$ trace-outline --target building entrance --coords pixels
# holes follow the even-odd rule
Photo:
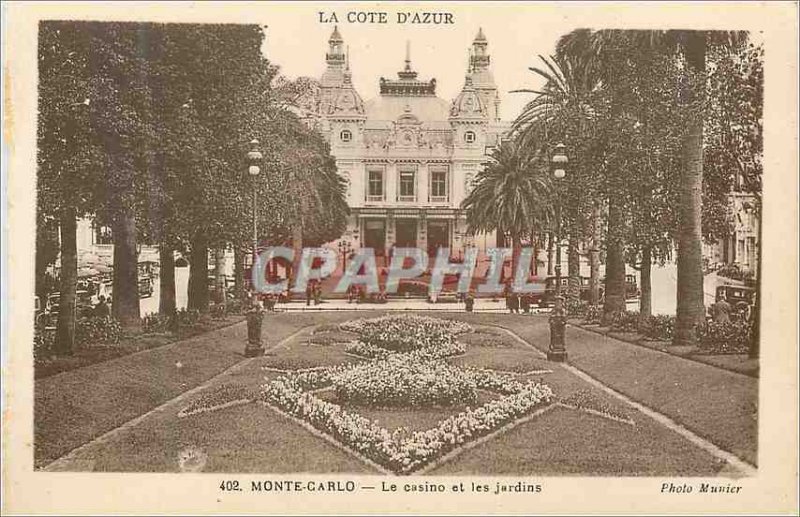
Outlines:
[[[373,249],[376,257],[384,256],[386,229],[384,220],[378,219],[376,220],[366,220],[364,223],[364,247]]]
[[[396,233],[396,238],[395,247],[417,247],[417,220],[413,219],[395,219]]]
[[[445,220],[443,221],[428,221],[427,227],[428,239],[428,253],[431,258],[436,256],[439,248],[445,247],[443,248],[449,247],[449,222]]]

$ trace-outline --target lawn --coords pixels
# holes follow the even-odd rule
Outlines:
[[[344,340],[352,336],[337,329],[336,323],[364,315],[341,313],[274,315],[265,330],[271,344],[292,335],[264,357],[253,359],[208,382],[211,377],[242,360],[241,353],[245,330],[243,324],[144,354],[134,369],[110,370],[118,384],[123,371],[129,372],[119,388],[110,379],[104,388],[84,391],[80,403],[56,386],[37,386],[37,394],[52,411],[68,404],[72,418],[69,432],[59,437],[53,416],[37,412],[37,460],[40,465],[195,386],[204,387],[102,441],[89,444],[57,468],[70,470],[171,472],[183,470],[201,470],[209,472],[242,472],[375,473],[380,472],[342,446],[257,401],[183,417],[177,414],[223,385],[242,387],[256,395],[264,384],[284,376],[283,372],[367,361],[346,353]],[[546,384],[554,391],[553,408],[518,425],[514,421],[495,428],[487,440],[473,447],[458,448],[443,461],[439,457],[430,467],[429,474],[703,476],[725,472],[726,464],[675,433],[583,381],[558,364],[546,362],[541,353],[492,325],[502,324],[520,333],[531,332],[533,317],[485,314],[457,316],[473,322],[473,331],[463,335],[466,353],[446,359],[450,364],[511,372],[520,382],[534,381]],[[441,420],[466,410],[465,403],[444,407],[422,408],[386,408],[343,405],[344,410],[371,419],[390,431],[400,427],[421,431],[435,427]],[[592,401],[588,412],[559,404],[578,393]],[[476,407],[502,397],[495,391],[480,390]],[[314,395],[325,402],[338,403],[332,390],[320,390]],[[310,338],[331,335],[330,344],[317,344]],[[603,411],[625,416],[626,423],[603,416]],[[173,356],[186,365],[176,371]],[[93,372],[87,372],[73,383],[87,379]],[[173,355],[150,357],[154,351]],[[598,415],[591,407],[602,409]],[[80,391],[77,383],[69,386]]]
[[[34,375],[36,379],[43,378],[60,373],[115,359],[127,355],[159,347],[178,341],[184,340],[241,322],[245,317],[236,315],[229,315],[223,318],[215,319],[208,317],[200,319],[196,324],[180,329],[176,332],[165,332],[143,333],[122,337],[118,343],[109,345],[101,344],[78,346],[72,355],[37,360],[34,365]]]
[[[81,445],[149,411],[171,399],[206,382],[228,368],[244,360],[243,352],[246,339],[246,325],[240,323],[136,354],[129,355],[40,379],[36,379],[34,389],[34,465],[41,467]],[[319,323],[348,320],[354,316],[338,313],[313,314],[273,314],[265,318],[263,336],[267,346],[272,346],[295,332]]]

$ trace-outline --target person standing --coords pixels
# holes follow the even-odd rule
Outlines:
[[[531,298],[529,294],[523,293],[520,297],[520,306],[522,310],[525,314],[529,314],[531,307]]]
[[[473,312],[474,304],[474,296],[471,290],[465,294],[464,300],[466,313],[467,312]]]
[[[99,300],[94,309],[94,316],[98,318],[106,318],[110,316],[110,309],[107,303],[106,304],[106,299],[104,295],[100,295]]]
[[[731,305],[727,302],[725,292],[720,293],[720,297],[718,301],[712,306],[712,320],[716,323],[729,323],[730,319]]]
[[[321,302],[321,282],[315,282],[313,291],[314,303],[315,305],[319,305]]]

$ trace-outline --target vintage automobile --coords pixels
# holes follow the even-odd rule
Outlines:
[[[80,318],[85,317],[92,317],[94,310],[94,306],[92,302],[92,296],[88,290],[77,290],[76,295],[75,316]],[[54,324],[58,317],[60,306],[60,293],[52,293],[48,297],[45,309],[41,318],[49,324]]]
[[[532,300],[532,304],[541,307],[550,307],[555,305],[556,283],[556,276],[549,276],[545,279],[543,290],[531,293]],[[561,285],[562,295],[566,295],[567,290],[568,288],[569,278],[565,276],[561,276]]]
[[[640,298],[641,292],[638,286],[636,275],[632,274],[625,274],[625,297],[627,300]],[[601,293],[604,293],[605,291],[605,285],[606,279],[604,276],[601,280]],[[601,295],[601,299],[603,295]],[[588,285],[588,278],[587,283]]]
[[[146,276],[140,275],[138,279],[138,292],[140,298],[144,298],[152,296],[154,291],[153,284],[153,278],[150,276]]]
[[[626,299],[631,299],[640,298],[641,292],[638,286],[636,275],[632,274],[626,274],[625,283],[625,291]]]
[[[580,298],[581,300],[589,302],[591,297],[590,282],[590,277],[581,276],[580,279],[581,283],[580,288]],[[598,279],[598,301],[603,299],[604,289],[602,281]]]
[[[724,294],[726,300],[731,306],[733,310],[733,316],[746,320],[749,318],[750,314],[754,307],[756,290],[752,287],[732,285],[721,285],[716,287],[715,301],[719,301]]]

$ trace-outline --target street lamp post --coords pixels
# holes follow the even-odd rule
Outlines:
[[[250,151],[246,154],[249,165],[248,172],[252,180],[251,184],[253,201],[252,215],[253,230],[251,280],[255,270],[257,257],[258,235],[257,218],[258,214],[257,207],[257,196],[256,179],[261,172],[260,165],[263,156],[259,149],[259,142],[256,138],[250,142]],[[256,357],[264,354],[264,348],[261,341],[261,330],[263,319],[263,312],[257,301],[254,284],[251,305],[247,313],[248,336],[245,351],[245,357]]]
[[[554,154],[551,159],[551,166],[556,183],[556,205],[555,209],[556,225],[556,259],[555,270],[556,278],[555,303],[549,319],[550,331],[550,345],[547,354],[548,360],[559,362],[564,362],[567,358],[567,352],[565,346],[566,313],[564,307],[561,285],[561,254],[560,250],[561,236],[561,201],[560,182],[566,175],[566,169],[568,162],[568,158],[565,153],[566,147],[562,142],[556,145]]]
[[[260,173],[260,163],[263,157],[259,149],[259,140],[253,139],[250,143],[250,150],[247,154],[249,165],[248,172],[253,180],[252,185],[253,205],[252,210],[253,232],[253,267],[254,267],[257,254],[258,239],[257,216],[257,192],[255,180]]]
[[[345,240],[340,240],[338,244],[338,248],[339,252],[342,257],[342,275],[346,270],[347,262],[347,258],[351,251],[352,251],[352,247],[349,241]]]

